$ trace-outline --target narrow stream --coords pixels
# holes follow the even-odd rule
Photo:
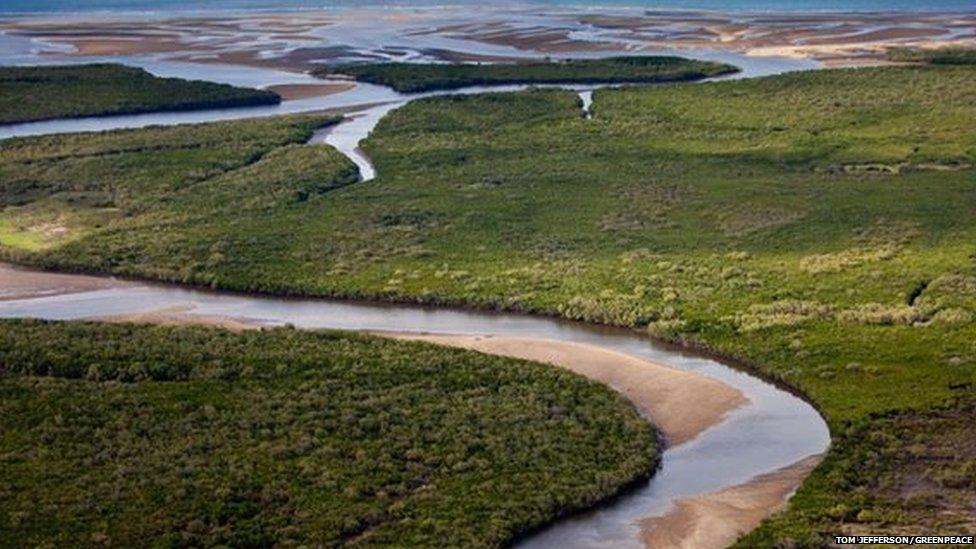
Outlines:
[[[408,103],[410,101],[395,101],[374,106],[347,115],[343,122],[317,130],[308,142],[309,145],[327,144],[341,152],[359,168],[360,182],[366,182],[376,178],[376,170],[368,156],[360,149],[360,144],[370,133],[384,116],[391,111]],[[582,115],[590,119],[593,89],[581,89],[567,86],[567,89],[577,89],[582,103]],[[467,88],[454,92],[467,94],[482,93],[488,91],[509,91],[525,89],[525,86],[507,86],[503,87],[489,87]],[[438,92],[422,95],[427,96],[445,93]]]
[[[593,91],[594,90],[584,90],[579,92],[579,96],[582,104],[581,106],[584,116],[588,119],[592,118]]]
[[[715,378],[743,391],[750,402],[691,441],[664,451],[661,470],[645,485],[607,505],[554,524],[519,544],[523,547],[559,548],[578,547],[640,547],[638,519],[664,514],[678,498],[726,489],[827,450],[830,435],[820,415],[807,402],[762,380],[695,353],[662,345],[636,332],[520,315],[313,299],[287,299],[214,293],[167,285],[124,283],[112,288],[36,298],[0,301],[0,318],[78,319],[109,315],[141,313],[172,307],[187,307],[192,314],[223,316],[275,326],[287,323],[304,328],[403,331],[533,337],[592,344]],[[432,95],[522,90],[528,86],[481,87],[407,96],[379,86],[358,83],[352,91],[326,96],[286,102],[276,106],[72,119],[0,126],[0,139],[22,136],[91,131],[226,120],[343,108],[349,113],[343,123],[318,131],[309,142],[330,144],[358,165],[363,182],[375,178],[376,170],[358,146],[385,114],[413,99]],[[764,60],[752,71],[747,64],[738,78],[809,67],[787,59],[777,64]],[[585,117],[591,115],[592,87],[578,86]],[[219,69],[209,66],[213,80],[221,81]]]

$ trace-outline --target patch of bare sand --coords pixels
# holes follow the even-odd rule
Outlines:
[[[617,52],[626,48],[626,44],[608,40],[581,40],[572,38],[569,30],[542,28],[528,30],[516,28],[499,31],[491,30],[461,35],[445,34],[449,37],[468,39],[494,45],[506,46],[522,50],[549,53],[598,52],[602,51]]]
[[[129,285],[130,283],[114,279],[76,275],[49,273],[23,270],[11,265],[0,264],[0,301],[4,301],[42,297],[99,290]]]
[[[236,332],[253,329],[262,327],[256,324],[228,317],[197,315],[191,314],[193,307],[188,305],[137,313],[93,317],[89,320],[96,320],[104,322],[150,324],[169,326],[183,325],[217,327]]]
[[[279,95],[284,100],[295,100],[330,95],[347,91],[355,87],[355,83],[351,82],[344,82],[340,83],[316,84],[290,84],[270,86],[266,89]]]
[[[646,547],[666,547],[678,549],[704,549],[728,547],[742,535],[754,529],[765,518],[785,506],[795,490],[820,462],[823,455],[814,455],[776,471],[757,477],[749,482],[720,491],[679,500],[673,509],[664,515],[640,521],[642,537]]]
[[[76,56],[124,56],[180,52],[186,49],[186,45],[174,38],[162,38],[143,36],[135,38],[120,38],[82,39],[62,37],[48,39],[47,42],[70,45],[76,49],[69,54]],[[56,55],[64,55],[64,53],[55,51],[46,53]]]
[[[608,385],[630,400],[661,431],[669,445],[679,445],[692,439],[706,429],[722,420],[728,413],[749,401],[740,391],[716,380],[700,375],[671,368],[640,358],[592,345],[532,338],[485,336],[396,333],[380,333],[393,338],[429,342],[437,344],[474,350],[485,353],[542,362],[564,368],[591,379]]]

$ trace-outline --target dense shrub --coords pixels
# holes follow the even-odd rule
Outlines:
[[[416,92],[484,85],[523,84],[647,83],[689,81],[736,72],[736,68],[729,65],[668,56],[624,56],[597,59],[532,62],[513,64],[426,64],[393,62],[344,65],[323,68],[316,72],[321,75],[340,74],[353,76],[358,80],[388,86],[400,92]]]
[[[112,545],[117,546],[206,546],[335,545],[500,546],[526,530],[610,496],[629,483],[650,474],[658,460],[653,431],[633,408],[610,389],[549,366],[432,346],[335,333],[311,333],[287,328],[237,333],[214,329],[0,320],[0,546]]]
[[[250,106],[280,103],[280,97],[272,92],[209,82],[157,77],[142,69],[111,64],[22,67],[0,67],[0,124],[50,119],[115,114],[126,114],[158,111]]]

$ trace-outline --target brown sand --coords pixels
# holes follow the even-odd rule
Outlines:
[[[647,547],[666,547],[678,549],[696,549],[723,548],[729,546],[745,533],[755,528],[762,520],[783,507],[800,484],[821,461],[823,455],[814,455],[781,469],[758,477],[746,483],[713,493],[682,499],[665,515],[641,521],[642,537]]]
[[[355,83],[351,82],[346,82],[342,83],[314,84],[298,84],[276,85],[268,87],[267,90],[277,93],[284,100],[293,100],[330,95],[346,91],[355,87]]]
[[[519,28],[500,30],[490,28],[486,30],[469,31],[463,34],[446,33],[445,36],[476,41],[494,45],[509,46],[520,50],[551,54],[556,53],[618,51],[624,47],[622,43],[603,41],[578,40],[571,37],[568,31],[558,29],[540,28],[527,31]]]
[[[47,40],[50,42],[70,45],[77,50],[69,54],[76,56],[126,56],[159,53],[167,53],[180,52],[186,49],[185,45],[175,39],[144,36],[139,38],[125,39],[86,39],[58,38]]]
[[[183,325],[217,327],[236,332],[252,329],[257,329],[261,327],[256,324],[228,317],[196,315],[190,314],[193,306],[179,306],[139,313],[93,317],[89,320],[96,320],[105,322],[124,323],[153,324],[167,326]]]
[[[106,278],[38,272],[25,270],[10,265],[0,264],[0,301],[34,298],[98,290],[124,286],[130,283]]]
[[[687,442],[709,427],[717,423],[731,411],[747,402],[746,397],[736,389],[710,378],[660,365],[647,360],[592,345],[541,339],[511,337],[396,333],[387,335],[396,338],[423,341],[487,353],[536,361],[562,367],[591,379],[608,385],[626,397],[659,428],[669,445],[674,446]]]

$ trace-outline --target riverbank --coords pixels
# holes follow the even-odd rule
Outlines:
[[[269,86],[267,90],[276,94],[286,101],[298,100],[335,94],[349,91],[355,87],[355,83],[332,83],[330,84],[284,84]]]
[[[444,331],[439,334],[401,334],[397,337],[433,338],[498,354],[538,359],[576,371],[603,383],[610,383],[662,425],[663,436],[672,443],[664,455],[664,469],[651,483],[617,500],[591,518],[573,518],[541,533],[549,535],[566,535],[578,540],[599,533],[599,539],[633,543],[627,532],[641,519],[666,512],[670,499],[688,489],[693,494],[709,491],[709,486],[724,487],[748,482],[751,470],[762,471],[777,453],[793,447],[797,458],[824,449],[819,444],[809,422],[820,422],[816,412],[804,405],[790,412],[794,398],[762,383],[742,385],[742,376],[723,377],[723,372],[672,353],[646,355],[649,343],[632,334],[622,338],[608,334],[593,338],[585,332],[552,330],[553,320],[442,311],[422,311],[398,306],[345,304],[310,300],[279,300],[257,296],[221,296],[178,291],[169,299],[165,287],[143,287],[137,282],[127,282],[107,290],[7,302],[15,308],[6,311],[0,302],[0,315],[49,315],[53,318],[77,318],[86,314],[108,321],[219,326],[238,331],[287,321],[306,328],[325,327],[367,330],[389,334],[390,328]],[[14,270],[18,278],[41,281],[31,270],[1,266],[0,277]],[[489,333],[500,328],[511,331],[476,337],[443,333],[458,328]],[[741,437],[749,437],[756,455],[742,456]],[[778,427],[768,422],[770,417],[794,417],[797,422]],[[547,546],[550,537],[526,540],[527,547]],[[690,369],[676,370],[658,365],[671,360]],[[66,287],[64,279],[51,278],[52,290]],[[718,458],[724,463],[722,471],[709,463]],[[758,431],[748,426],[757,419],[764,425]],[[252,301],[267,301],[269,305],[245,306]],[[771,409],[768,405],[780,398],[786,399]],[[754,397],[741,401],[746,391]],[[36,295],[36,288],[21,297]],[[739,403],[738,410],[727,407]],[[689,383],[683,388],[674,384]]]
[[[426,342],[555,365],[611,387],[630,401],[660,430],[669,446],[678,446],[693,439],[706,429],[720,422],[733,410],[745,404],[748,400],[741,392],[713,379],[677,370],[636,357],[586,344],[535,339],[481,335],[460,335],[399,332],[370,332],[378,335],[397,339]],[[132,288],[140,283],[103,277],[41,272],[0,263],[0,294],[4,300],[20,300],[103,290]],[[237,330],[261,328],[261,323],[226,317],[192,314],[193,306],[185,305],[118,315],[95,316],[93,320],[171,325],[207,325]]]
[[[18,300],[61,295],[124,287],[128,284],[124,281],[102,277],[38,271],[0,263],[0,301],[9,300]]]
[[[677,549],[719,548],[732,546],[738,539],[758,526],[762,520],[785,507],[793,493],[823,459],[823,455],[815,455],[773,472],[762,475],[746,483],[717,492],[686,498],[676,502],[675,507],[663,516],[641,521],[642,538],[647,547],[667,547]]]

